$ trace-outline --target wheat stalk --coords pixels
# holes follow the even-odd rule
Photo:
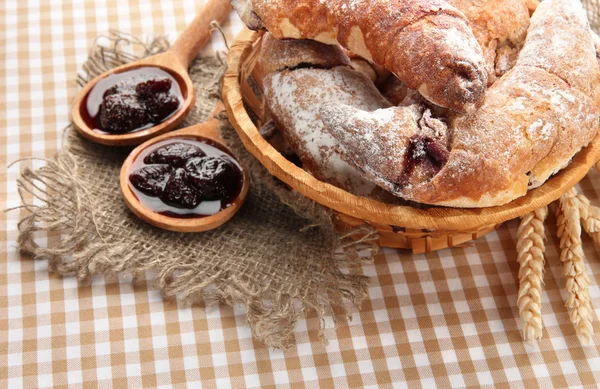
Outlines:
[[[583,344],[589,344],[593,333],[592,321],[593,315],[588,287],[590,280],[586,273],[581,238],[580,208],[581,202],[575,189],[571,189],[560,198],[557,214],[557,234],[560,239],[560,259],[563,264],[563,270],[566,280],[566,286],[569,296],[565,305],[569,309],[570,319],[575,327],[578,336]]]
[[[542,291],[545,242],[545,235],[544,222],[548,213],[547,207],[543,207],[522,217],[517,234],[517,259],[520,265],[519,274],[519,290],[517,303],[523,324],[523,338],[527,341],[532,341],[536,339],[541,339],[543,327],[541,315],[541,295]]]
[[[578,207],[580,212],[581,223],[585,231],[596,243],[600,245],[600,208],[592,205],[587,197],[580,193],[575,198],[578,203]]]

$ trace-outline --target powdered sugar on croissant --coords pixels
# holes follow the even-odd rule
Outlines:
[[[338,149],[338,141],[326,131],[318,113],[319,102],[333,101],[358,107],[365,111],[391,106],[379,93],[371,81],[362,73],[351,68],[349,60],[338,47],[321,44],[313,41],[289,40],[278,40],[268,34],[263,37],[261,52],[259,59],[261,66],[267,73],[263,78],[264,90],[264,99],[277,126],[303,163],[303,167],[320,180],[337,186],[357,195],[369,195],[376,187],[374,183],[363,178],[361,174],[342,159]]]
[[[323,103],[322,112],[327,113],[322,117],[329,131],[341,144],[345,155],[353,155],[351,163],[362,172],[367,178],[393,193],[398,193],[402,188],[431,179],[446,164],[449,154],[449,143],[447,125],[444,121],[432,117],[429,109],[422,103],[414,103],[399,109],[381,109],[370,112],[332,102]]]
[[[365,176],[395,194],[406,199],[429,204],[464,207],[484,207],[504,204],[526,193],[528,188],[538,186],[567,164],[573,156],[597,134],[600,114],[600,73],[592,36],[584,9],[578,0],[544,0],[534,13],[526,42],[515,67],[488,90],[484,104],[471,115],[450,115],[447,128],[435,124],[450,139],[447,150],[443,148],[444,143],[423,136],[427,111],[421,102],[413,102],[408,105],[367,113],[343,105],[324,104],[321,109],[321,116],[328,129],[343,145],[345,159],[363,172]],[[446,161],[437,156],[439,150],[448,157]],[[374,156],[374,151],[387,154]]]

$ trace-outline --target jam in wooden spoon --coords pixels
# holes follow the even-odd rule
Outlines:
[[[129,175],[129,187],[143,206],[155,212],[171,217],[199,217],[213,215],[229,207],[239,195],[242,188],[243,180],[242,168],[237,161],[214,142],[207,139],[183,137],[158,142],[142,152],[133,163]]]

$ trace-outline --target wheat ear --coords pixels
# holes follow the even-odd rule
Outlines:
[[[572,189],[561,196],[557,213],[557,234],[560,239],[560,259],[562,263],[566,281],[566,286],[569,296],[565,305],[569,309],[570,319],[575,327],[578,336],[582,343],[589,344],[593,333],[592,321],[593,315],[588,287],[590,280],[586,273],[581,237],[580,210],[576,189]]]
[[[596,243],[600,245],[600,208],[592,205],[587,197],[580,193],[576,197],[578,204],[582,226],[585,231]]]
[[[548,213],[547,207],[543,207],[522,217],[517,234],[517,258],[520,265],[519,274],[519,291],[517,304],[519,309],[519,313],[523,323],[523,338],[527,341],[532,341],[536,339],[541,339],[543,327],[541,315],[541,298],[543,279],[544,253],[545,249],[545,235],[544,222]]]

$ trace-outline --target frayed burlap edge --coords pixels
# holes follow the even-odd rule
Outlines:
[[[140,254],[126,244],[117,245],[105,241],[96,224],[96,208],[93,197],[77,181],[77,163],[71,154],[73,145],[68,141],[69,136],[78,136],[71,127],[67,132],[67,142],[59,153],[42,168],[34,170],[25,167],[17,184],[22,201],[20,208],[28,211],[18,224],[19,231],[18,246],[21,252],[38,260],[48,260],[49,270],[64,276],[76,276],[82,282],[90,282],[93,275],[102,274],[111,280],[119,274],[129,275],[134,282],[149,270],[157,272],[153,282],[165,298],[177,298],[185,304],[209,305],[218,303],[243,304],[247,311],[247,320],[255,337],[269,346],[286,349],[294,344],[293,330],[297,320],[303,318],[307,310],[314,310],[320,323],[319,335],[323,334],[325,317],[348,313],[350,309],[357,309],[367,295],[368,278],[354,271],[341,270],[372,258],[376,248],[368,243],[373,231],[357,231],[367,236],[359,241],[350,241],[347,236],[340,237],[334,232],[328,211],[300,194],[291,190],[270,175],[243,147],[231,128],[226,125],[224,134],[237,155],[252,173],[253,185],[259,185],[276,193],[283,203],[289,205],[293,211],[309,220],[308,227],[319,225],[323,233],[333,242],[329,269],[318,276],[319,291],[303,291],[302,295],[277,294],[270,290],[268,285],[254,285],[223,272],[203,273],[182,263],[173,264],[165,263],[163,258]],[[135,43],[143,46],[143,57],[168,49],[168,42],[161,36],[146,44],[130,36],[114,32],[107,39],[112,45],[95,47],[78,78],[80,85],[110,68],[139,58],[122,50],[119,45]],[[36,231],[59,235],[50,247],[41,247],[34,242]],[[206,112],[192,112],[189,119],[200,121],[206,117]],[[364,249],[369,249],[365,256]],[[32,198],[36,201],[25,201]]]

